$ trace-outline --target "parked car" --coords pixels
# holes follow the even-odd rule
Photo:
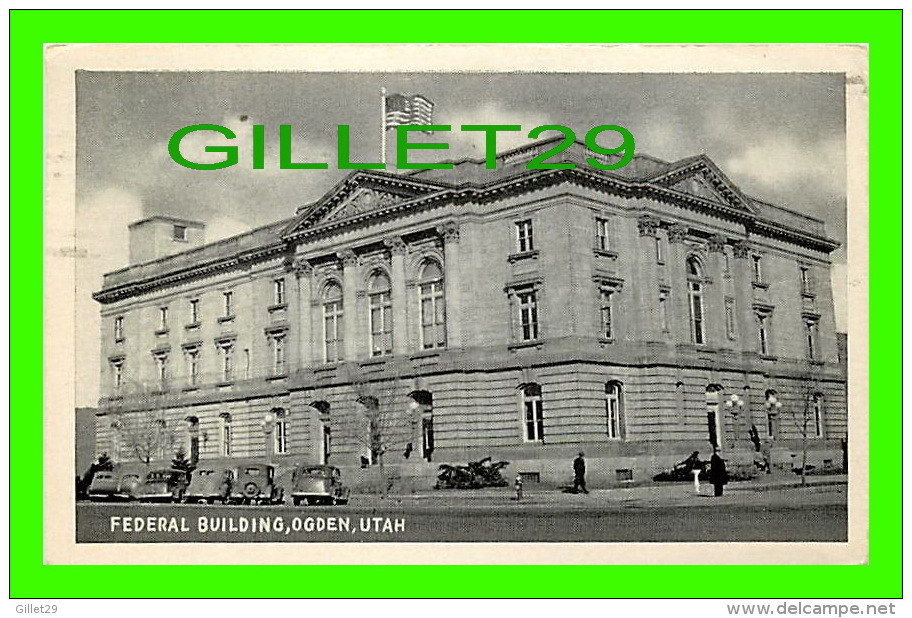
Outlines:
[[[275,471],[274,466],[252,462],[239,464],[237,471],[237,479],[231,490],[230,502],[246,504],[280,504],[284,502],[284,488],[275,485]]]
[[[194,502],[203,504],[226,503],[230,500],[232,490],[237,474],[233,468],[214,466],[200,466],[192,474],[191,481],[184,494],[184,501],[189,502]]]
[[[186,472],[172,469],[166,468],[150,470],[147,474],[138,496],[141,501],[152,502],[180,502],[186,487]]]
[[[114,466],[111,471],[100,471],[95,474],[88,490],[89,498],[94,501],[103,500],[135,500],[140,497],[148,469],[144,464],[120,464]]]
[[[294,505],[329,504],[348,504],[351,490],[342,484],[340,470],[336,467],[324,465],[305,465],[297,467],[292,476],[292,498]]]

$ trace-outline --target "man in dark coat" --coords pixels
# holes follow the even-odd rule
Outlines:
[[[723,489],[728,480],[727,470],[723,459],[717,453],[713,453],[711,460],[710,480],[714,487],[714,495],[718,497],[723,495]]]
[[[586,487],[585,477],[586,467],[584,457],[584,453],[580,452],[578,456],[573,462],[574,474],[574,483],[573,487],[574,491],[580,491],[587,494],[589,493]]]

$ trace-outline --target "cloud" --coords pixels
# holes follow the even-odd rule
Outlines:
[[[121,189],[109,187],[80,196],[77,202],[76,257],[76,359],[77,406],[93,406],[97,404],[100,367],[100,345],[98,336],[101,326],[98,304],[91,298],[91,293],[101,288],[104,273],[127,266],[129,259],[129,239],[125,232],[128,224],[142,218],[143,213],[141,200],[137,194]]]
[[[776,192],[800,190],[802,194],[809,191],[824,195],[843,195],[846,191],[844,146],[841,139],[832,139],[813,142],[800,142],[788,135],[771,135],[762,141],[746,148],[740,153],[719,164],[734,177],[746,179],[754,184]]]
[[[449,113],[441,113],[437,121],[443,124],[452,125],[452,133],[446,135],[450,146],[450,154],[445,158],[483,158],[485,154],[485,132],[480,132],[459,130],[462,125],[520,125],[521,131],[502,131],[497,133],[497,148],[498,152],[529,144],[528,133],[535,127],[547,124],[557,124],[546,114],[524,110],[512,110],[497,102],[489,102],[476,107],[457,109]],[[551,133],[543,135],[548,138]]]

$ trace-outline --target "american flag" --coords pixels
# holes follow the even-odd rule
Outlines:
[[[429,99],[419,94],[409,96],[400,94],[386,95],[385,104],[386,116],[385,121],[387,130],[400,125],[431,125],[434,105]]]

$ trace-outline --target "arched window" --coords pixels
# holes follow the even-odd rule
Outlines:
[[[824,438],[824,410],[823,393],[815,393],[812,398],[811,415],[811,429],[815,438]]]
[[[431,392],[424,390],[418,390],[408,394],[411,400],[410,407],[414,413],[413,422],[417,425],[420,421],[420,436],[421,456],[431,462],[434,446],[433,407],[433,396]]]
[[[279,455],[288,453],[288,414],[286,410],[282,408],[274,408],[271,412],[274,419],[274,453]]]
[[[383,271],[377,271],[371,277],[368,284],[369,312],[371,339],[371,356],[384,356],[392,353],[392,340],[393,336],[392,323],[391,285],[389,277]]]
[[[524,440],[528,442],[544,442],[544,426],[542,398],[542,393],[540,385],[533,383],[522,386],[522,402],[524,418]]]
[[[232,432],[231,415],[228,413],[220,413],[220,434],[219,438],[220,448],[220,455],[226,457],[232,456],[232,440],[233,436]]]
[[[330,404],[323,400],[311,402],[310,406],[317,411],[317,420],[319,428],[318,433],[318,439],[322,440],[319,447],[318,460],[327,465],[331,454],[332,436],[330,414]]]
[[[421,270],[419,280],[420,307],[421,313],[421,343],[422,349],[442,348],[446,346],[445,300],[444,293],[444,276],[440,265],[435,261],[427,261]]]
[[[322,297],[324,332],[324,357],[326,362],[334,362],[342,359],[343,333],[343,311],[342,288],[335,282],[331,282],[324,287]]]
[[[720,449],[721,445],[722,429],[720,403],[722,387],[718,385],[709,385],[706,389],[706,400],[707,420],[709,436],[709,440],[714,450]]]
[[[686,263],[687,271],[689,296],[691,335],[693,344],[705,344],[705,339],[703,298],[703,268],[698,258],[692,256],[688,258]]]
[[[618,439],[622,438],[621,427],[622,403],[622,384],[617,381],[610,381],[605,384],[605,400],[606,420],[607,436],[612,439]]]

